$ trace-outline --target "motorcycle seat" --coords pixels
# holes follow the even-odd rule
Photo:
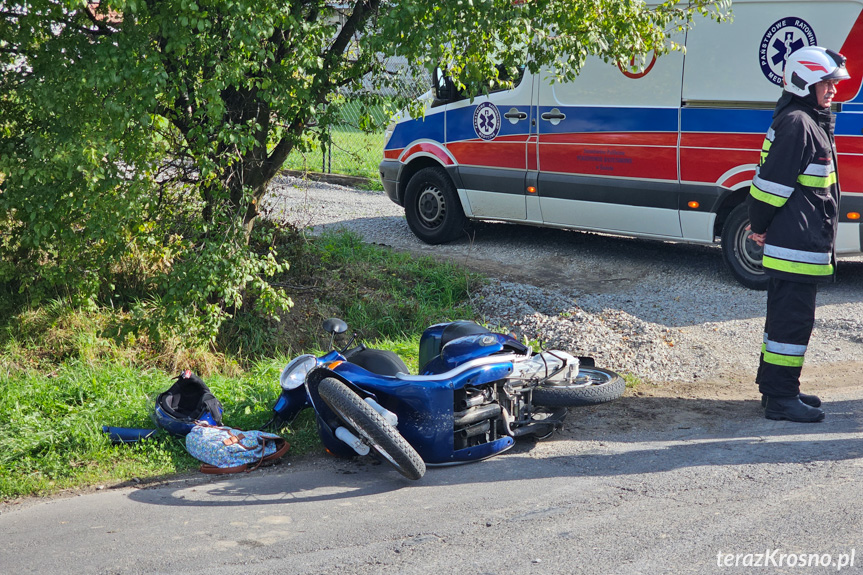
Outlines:
[[[382,350],[365,348],[347,357],[348,361],[378,375],[391,376],[395,377],[398,373],[409,374],[409,369],[403,361],[396,353],[389,350]]]

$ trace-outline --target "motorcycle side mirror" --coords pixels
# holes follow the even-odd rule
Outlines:
[[[323,329],[328,333],[332,334],[334,336],[346,332],[348,328],[347,324],[342,320],[338,318],[329,318],[323,322]]]
[[[326,332],[331,334],[330,348],[334,350],[335,335],[345,333],[348,327],[345,321],[338,318],[329,318],[323,322],[323,327]]]

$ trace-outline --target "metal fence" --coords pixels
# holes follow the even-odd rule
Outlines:
[[[382,151],[384,140],[384,130],[368,133],[360,124],[364,112],[363,105],[348,94],[342,94],[332,105],[337,106],[341,122],[331,128],[327,134],[329,142],[325,147],[318,142],[312,143],[309,150],[304,153],[299,151],[292,152],[284,166],[288,169],[359,176],[378,179],[378,165],[382,158]],[[430,79],[427,71],[408,68],[406,63],[397,59],[392,59],[387,62],[388,71],[394,76],[393,88],[386,91],[377,91],[384,97],[397,95],[413,99],[428,91],[430,84]],[[379,107],[370,110],[378,125],[386,125],[390,113]]]

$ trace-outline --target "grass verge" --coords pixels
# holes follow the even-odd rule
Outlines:
[[[207,349],[188,349],[179,341],[154,343],[142,338],[118,338],[115,326],[123,319],[110,307],[91,311],[76,309],[63,297],[39,308],[3,309],[0,324],[0,377],[4,391],[0,398],[0,458],[0,501],[34,495],[50,495],[62,490],[159,478],[196,469],[199,463],[186,453],[182,439],[161,432],[152,439],[132,445],[112,446],[101,426],[152,428],[150,416],[155,396],[169,387],[180,369],[190,367],[201,374],[224,408],[226,424],[245,429],[258,429],[268,420],[280,390],[277,377],[289,358],[300,353],[320,353],[329,343],[319,326],[325,317],[340,316],[370,344],[398,352],[415,371],[419,334],[428,324],[471,316],[469,297],[471,286],[482,280],[455,266],[363,244],[356,235],[342,233],[309,240],[298,234],[286,234],[282,251],[290,255],[291,272],[279,279],[296,304],[279,322],[240,312],[226,325],[216,342]],[[311,411],[306,409],[291,426],[280,430],[292,445],[288,458],[321,449]]]

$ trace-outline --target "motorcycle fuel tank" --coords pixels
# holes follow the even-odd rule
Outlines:
[[[504,347],[505,337],[499,334],[487,333],[483,334],[471,335],[459,338],[446,344],[441,351],[440,360],[447,369],[451,369],[474,359],[485,357],[502,351]]]
[[[431,326],[424,331],[420,339],[419,356],[419,371],[423,374],[430,362],[439,356],[443,347],[452,341],[465,336],[490,333],[487,328],[468,320],[457,320],[457,321],[442,323]]]

